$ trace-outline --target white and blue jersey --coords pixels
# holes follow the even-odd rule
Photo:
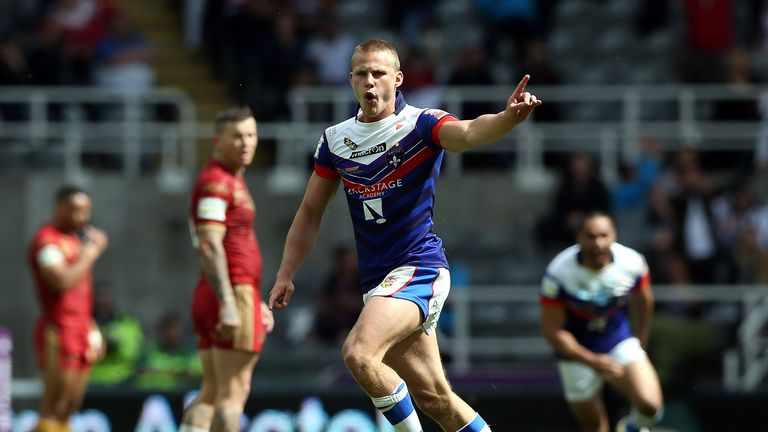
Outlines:
[[[438,130],[444,122],[458,119],[454,116],[440,110],[418,108],[407,105],[402,95],[397,92],[395,113],[381,120],[368,123],[361,122],[355,117],[326,129],[315,152],[315,173],[321,177],[342,180],[353,224],[357,247],[362,289],[364,293],[376,286],[390,271],[403,266],[448,268],[441,239],[434,233],[432,215],[436,185],[444,153],[438,138]]]
[[[606,353],[619,343],[633,336],[628,313],[629,298],[638,289],[648,289],[650,280],[648,267],[643,256],[632,249],[614,242],[611,246],[612,263],[598,271],[588,268],[580,264],[581,247],[577,245],[569,247],[556,256],[548,266],[542,282],[540,299],[543,306],[565,307],[567,316],[566,330],[572,333],[579,343],[593,352]]]

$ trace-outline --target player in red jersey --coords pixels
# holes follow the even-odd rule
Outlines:
[[[28,252],[28,258],[35,282],[42,312],[35,329],[35,344],[44,387],[39,413],[40,418],[34,432],[50,432],[69,431],[68,420],[80,407],[86,388],[91,365],[103,355],[104,351],[101,335],[92,318],[92,267],[107,247],[108,237],[103,231],[89,225],[91,214],[91,200],[83,190],[73,187],[64,187],[56,193],[53,220],[40,228],[32,239]]]
[[[193,189],[190,209],[194,244],[200,259],[201,275],[194,294],[192,313],[203,370],[203,378],[200,392],[184,413],[180,432],[223,431],[238,432],[240,420],[249,392],[252,374],[267,333],[271,331],[274,323],[272,313],[262,301],[259,290],[261,279],[261,255],[253,227],[256,210],[242,173],[253,159],[257,143],[257,124],[251,112],[248,108],[236,108],[218,113],[215,124],[214,152],[210,161],[199,175]]]

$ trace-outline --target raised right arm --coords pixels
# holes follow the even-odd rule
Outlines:
[[[54,244],[49,244],[40,249],[36,258],[40,266],[40,275],[45,284],[57,292],[63,292],[71,288],[90,271],[95,263],[107,246],[107,236],[103,231],[90,227],[87,233],[89,241],[83,243],[78,257],[74,263],[67,264],[61,251]]]
[[[303,199],[288,232],[281,262],[277,275],[275,284],[269,296],[269,307],[280,309],[286,307],[290,301],[294,290],[293,279],[299,267],[308,255],[314,244],[321,224],[322,218],[330,201],[338,189],[340,180],[325,178],[313,173],[310,179]]]

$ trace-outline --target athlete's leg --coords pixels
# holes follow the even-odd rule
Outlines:
[[[81,409],[86,392],[89,378],[89,369],[84,370],[73,370],[64,372],[67,392],[66,401],[66,407],[64,412],[62,413],[64,417],[61,421],[68,423],[71,416]]]
[[[479,415],[471,407],[452,391],[444,372],[437,341],[436,332],[427,334],[420,330],[413,333],[403,340],[395,344],[385,355],[384,362],[391,367],[405,380],[418,407],[433,419],[446,431],[491,431],[484,423],[476,422],[470,425]]]
[[[203,370],[201,387],[199,392],[195,398],[184,411],[182,422],[180,426],[179,432],[207,432],[212,422],[214,412],[215,392],[215,376],[213,366],[213,355],[211,349],[202,349],[198,351]]]
[[[88,377],[88,369],[82,353],[78,351],[77,347],[66,343],[71,340],[71,335],[65,334],[55,327],[51,326],[41,330],[43,334],[39,341],[40,366],[42,366],[43,392],[39,414],[40,420],[35,430],[40,431],[68,431],[68,423],[70,418],[80,407],[86,390]]]
[[[253,369],[255,366],[259,356],[258,352],[225,349],[214,347],[212,352],[215,381],[215,399],[213,420],[211,426],[211,432],[238,432],[245,403],[249,395]]]
[[[580,425],[583,432],[609,432],[609,423],[607,413],[600,393],[588,400],[569,402],[569,407]]]
[[[604,380],[593,369],[582,363],[574,361],[559,361],[558,369],[565,397],[571,411],[574,415],[584,432],[607,432],[609,428],[609,422],[605,407],[602,400],[601,391]]]
[[[43,391],[40,404],[38,422],[34,429],[34,432],[54,432],[59,430],[60,426],[60,421],[57,415],[57,404],[61,399],[64,392],[64,380],[60,368],[54,362],[47,361],[42,374]]]
[[[88,375],[87,371],[71,370],[52,368],[46,370],[43,375],[43,384],[44,388],[39,415],[40,423],[36,429],[40,431],[48,431],[50,426],[57,430],[67,430],[70,417],[79,410],[86,390]]]
[[[382,361],[387,351],[399,341],[405,338],[419,327],[421,319],[419,307],[411,301],[388,297],[373,296],[367,301],[356,323],[351,330],[344,344],[342,353],[345,364],[361,387],[372,397],[380,397],[390,395],[402,380],[395,371]]]
[[[655,368],[647,357],[643,357],[626,364],[626,374],[620,379],[607,381],[631,401],[633,409],[628,422],[638,429],[655,425],[661,418],[663,410],[663,397],[661,388]]]
[[[358,320],[348,335],[343,348],[343,356],[345,364],[352,375],[363,389],[372,399],[373,404],[380,410],[398,432],[420,432],[421,427],[407,388],[401,377],[389,366],[384,363],[384,356],[393,345],[415,331],[419,327],[421,311],[416,304],[408,300],[387,297],[373,296],[366,303]]]

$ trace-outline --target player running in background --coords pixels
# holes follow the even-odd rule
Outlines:
[[[602,385],[606,381],[624,395],[632,404],[631,414],[620,421],[616,431],[623,432],[645,431],[659,420],[662,414],[662,392],[657,374],[645,352],[654,302],[649,279],[649,271],[644,257],[635,251],[616,242],[616,230],[611,216],[598,212],[586,216],[577,233],[577,244],[566,249],[556,256],[548,266],[542,283],[541,294],[542,312],[541,325],[544,336],[553,347],[560,359],[558,365],[566,400],[584,431],[605,432],[609,431],[609,421],[601,396]]]
[[[271,331],[274,323],[272,313],[261,300],[260,290],[261,274],[261,254],[253,226],[256,214],[254,203],[242,174],[253,159],[257,145],[257,124],[250,110],[246,108],[234,108],[218,114],[215,123],[214,151],[211,160],[198,176],[192,192],[190,214],[193,227],[193,242],[199,256],[201,275],[194,292],[192,314],[203,371],[202,385],[199,394],[185,411],[179,432],[223,431],[228,432],[239,431],[240,421],[250,390],[252,374],[267,333]]]
[[[37,352],[38,366],[42,372],[43,389],[38,422],[34,432],[69,432],[69,419],[80,407],[85,394],[91,365],[104,354],[103,340],[92,316],[92,298],[93,294],[92,267],[107,247],[108,237],[103,231],[89,225],[92,203],[87,193],[79,188],[67,186],[56,192],[53,220],[39,228],[29,246],[28,259],[33,275],[42,312],[35,328],[35,347]]]
[[[435,327],[450,286],[450,277],[441,239],[433,232],[432,212],[436,182],[445,150],[464,151],[495,142],[527,118],[540,101],[525,90],[529,77],[525,76],[509,98],[503,111],[464,122],[443,111],[410,107],[397,90],[404,80],[396,50],[387,41],[369,40],[355,47],[351,60],[350,82],[360,106],[359,115],[325,130],[315,152],[315,169],[288,234],[279,271],[269,299],[270,307],[281,309],[288,305],[294,292],[293,278],[314,244],[326,207],[342,182],[351,214],[356,240],[364,306],[361,314],[344,343],[343,358],[352,375],[397,431],[422,431],[411,399],[446,431],[491,431],[485,420],[451,390],[441,363]]]

